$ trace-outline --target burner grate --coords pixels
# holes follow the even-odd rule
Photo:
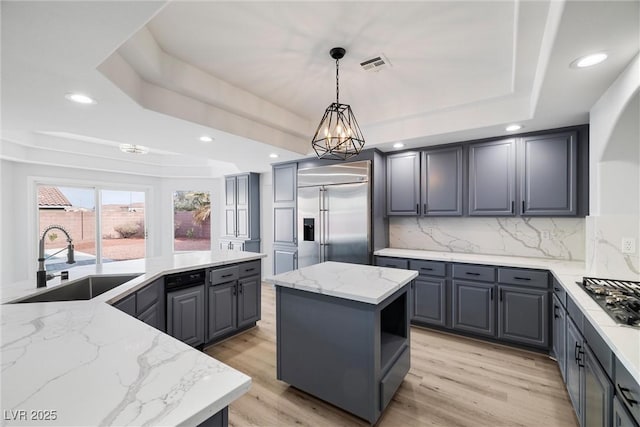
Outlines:
[[[584,277],[582,283],[584,289],[604,310],[608,315],[618,323],[636,328],[640,327],[640,282],[621,280]]]

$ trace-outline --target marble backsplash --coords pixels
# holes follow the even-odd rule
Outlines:
[[[578,261],[585,261],[585,218],[531,218],[475,217],[437,218],[391,217],[389,221],[389,231],[390,247],[395,248],[471,253],[560,259]]]
[[[638,242],[640,235],[640,217],[636,215],[603,215],[601,216],[589,216],[586,220],[586,267],[588,276],[640,281],[640,256],[637,246],[635,254],[622,254],[621,243],[623,237],[632,237]]]

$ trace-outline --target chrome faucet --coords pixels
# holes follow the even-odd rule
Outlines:
[[[39,242],[39,257],[38,255],[39,268],[37,272],[37,288],[46,287],[47,281],[55,277],[53,274],[46,274],[45,260],[65,250],[64,248],[46,257],[45,256],[45,239],[46,235],[50,230],[55,229],[62,231],[67,236],[67,263],[71,264],[75,263],[74,254],[74,247],[69,233],[62,226],[56,225],[49,225],[44,231]]]

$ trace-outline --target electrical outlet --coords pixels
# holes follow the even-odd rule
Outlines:
[[[635,254],[636,252],[636,242],[635,238],[629,237],[626,237],[622,238],[622,245],[621,250],[623,254]]]

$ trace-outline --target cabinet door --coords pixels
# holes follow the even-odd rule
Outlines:
[[[225,177],[225,205],[224,209],[225,227],[225,235],[230,236],[236,236],[236,177]]]
[[[575,215],[577,203],[577,144],[575,131],[558,134],[527,137],[522,139],[522,168],[521,183],[522,215]]]
[[[554,294],[553,301],[553,352],[557,360],[561,373],[562,377],[566,382],[566,340],[565,336],[566,326],[566,311],[559,301],[559,300]]]
[[[494,290],[495,286],[492,284],[454,280],[452,288],[453,303],[452,308],[453,328],[483,335],[495,336],[495,315]]]
[[[415,216],[420,214],[420,157],[419,152],[406,152],[387,156],[387,215],[400,215]]]
[[[249,175],[236,176],[236,237],[243,238],[248,238],[249,236]]]
[[[296,209],[297,187],[297,163],[292,164],[278,165],[273,167],[273,204],[274,244],[284,244],[297,245]]]
[[[113,305],[116,308],[133,317],[137,316],[136,315],[136,294],[134,293],[130,295],[119,301]]]
[[[637,424],[633,420],[631,416],[620,401],[618,397],[614,395],[613,402],[613,418],[612,423],[613,427],[637,427]]]
[[[445,327],[446,325],[446,279],[419,277],[414,282],[412,287],[413,293],[412,297],[411,318],[413,320]]]
[[[585,384],[584,411],[584,427],[607,427],[611,426],[612,418],[612,409],[611,405],[613,396],[613,387],[604,371],[601,367],[597,359],[591,351],[588,345],[585,345],[584,352],[584,380]]]
[[[516,287],[498,286],[499,297],[498,312],[498,338],[544,348],[548,348],[548,291]]]
[[[470,145],[469,150],[469,215],[508,216],[515,215],[515,139],[504,140]]]
[[[161,324],[161,316],[160,316],[158,304],[156,303],[151,306],[143,312],[137,316],[138,319],[147,324],[155,328],[160,330],[164,330],[164,325]]]
[[[238,328],[254,323],[260,319],[261,309],[261,285],[260,276],[251,276],[238,281]]]
[[[167,294],[167,333],[172,336],[192,346],[196,346],[204,343],[204,311],[205,307],[204,294],[205,288],[202,284],[201,286],[183,289],[171,292]]]
[[[208,324],[207,341],[212,341],[218,337],[234,331],[237,327],[236,314],[237,282],[233,281],[225,284],[209,286],[208,291]]]
[[[583,415],[584,379],[583,362],[584,358],[583,343],[583,339],[579,331],[569,316],[567,317],[566,342],[566,387],[578,419],[580,424],[583,425]]]
[[[274,275],[294,270],[297,268],[297,250],[294,248],[274,248],[273,253],[273,269]]]
[[[423,152],[421,181],[422,193],[421,197],[422,203],[422,214],[432,216],[462,216],[462,147],[450,148]]]

